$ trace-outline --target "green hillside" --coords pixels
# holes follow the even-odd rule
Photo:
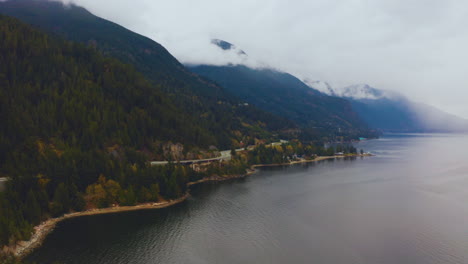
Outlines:
[[[211,130],[212,134],[221,135],[224,141],[218,141],[219,146],[230,147],[229,131],[242,129],[242,133],[254,133],[259,130],[245,127],[237,127],[241,122],[252,127],[260,125],[261,129],[272,130],[277,130],[294,127],[293,123],[283,118],[279,118],[261,111],[252,106],[239,107],[240,102],[238,98],[231,95],[219,86],[189,71],[181,64],[162,46],[149,38],[137,34],[114,23],[95,16],[83,8],[73,5],[64,7],[62,3],[37,0],[13,0],[5,2],[0,2],[0,13],[18,18],[48,32],[56,34],[70,40],[80,42],[88,46],[95,48],[105,54],[116,58],[126,63],[131,64],[158,88],[166,94],[175,104],[179,108],[190,114],[197,123]],[[230,128],[236,126],[235,130]]]
[[[280,116],[286,117],[296,122],[306,132],[318,133],[322,135],[336,135],[354,137],[373,134],[354,110],[350,102],[344,99],[325,95],[311,88],[295,77],[287,73],[277,71],[270,69],[253,69],[243,65],[229,66],[222,66],[201,65],[189,67],[192,71],[215,81],[240,98],[264,110]]]
[[[76,43],[49,36],[15,19],[0,15],[0,113],[0,177],[9,177],[5,192],[0,192],[0,246],[13,243],[18,240],[28,239],[34,225],[49,217],[83,209],[88,205],[104,207],[114,203],[125,205],[178,197],[185,192],[187,182],[199,179],[201,175],[187,168],[173,165],[162,167],[150,167],[148,161],[152,158],[164,159],[163,144],[169,141],[183,143],[187,148],[194,147],[205,148],[221,143],[270,135],[258,126],[246,125],[242,119],[233,119],[223,122],[232,125],[219,130],[216,121],[208,120],[202,124],[178,107],[131,66],[122,63],[115,59],[102,56],[100,52]],[[248,136],[240,131],[250,131]],[[236,116],[233,107],[231,116]],[[210,130],[205,124],[212,125]]]

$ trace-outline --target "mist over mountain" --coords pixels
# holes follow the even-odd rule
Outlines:
[[[415,102],[396,92],[382,90],[372,87],[367,84],[361,84],[349,86],[339,89],[332,88],[328,83],[321,81],[307,81],[306,83],[312,88],[316,89],[325,94],[337,96],[344,98],[350,101],[354,109],[371,127],[390,132],[464,132],[468,131],[468,120],[447,113],[430,105]]]
[[[312,56],[313,52],[328,53],[318,46],[332,46],[331,38],[320,37],[302,26],[316,26],[342,40],[339,57],[361,57],[355,67],[362,67],[366,56],[352,46],[370,50],[357,42],[350,47],[345,41],[354,37],[298,17],[297,9],[320,22],[331,16],[330,0],[323,0],[325,12],[312,12],[304,2],[242,0],[230,3],[224,1],[74,0],[0,0],[0,264],[38,263],[83,263],[224,262],[239,262],[239,251],[243,254],[241,261],[256,263],[321,261],[325,264],[354,261],[385,262],[400,263],[410,257],[411,249],[401,251],[399,245],[415,244],[414,253],[424,260],[445,263],[465,259],[463,233],[450,222],[446,229],[436,229],[440,215],[451,216],[462,226],[459,205],[448,205],[460,197],[458,177],[463,168],[464,137],[449,135],[383,135],[383,140],[374,140],[386,132],[468,132],[468,121],[402,95],[363,83],[336,89],[332,83],[295,77],[324,65],[322,71],[337,72],[326,67],[346,69],[337,78],[353,72],[332,56]],[[134,25],[120,26],[122,17],[152,25],[162,25],[181,35],[199,21],[207,19],[207,23],[178,41],[162,42],[166,37]],[[219,192],[216,182],[235,181],[232,191],[212,199],[203,199],[206,194]],[[248,41],[231,38],[227,28],[237,23],[247,25],[247,30],[235,30]],[[171,45],[187,47],[180,62],[169,51]],[[434,194],[447,193],[447,181],[454,183],[455,196],[437,195],[440,201],[433,200]],[[120,16],[97,15],[96,6],[120,12]],[[324,215],[318,214],[303,193],[311,193]],[[243,179],[257,172],[262,174],[255,188],[248,187],[253,178]],[[419,216],[429,221],[409,234],[407,229],[421,223]],[[349,34],[364,33],[366,27],[350,27]],[[303,202],[294,220],[289,209]],[[415,215],[409,215],[405,201],[411,201]],[[399,195],[398,208],[386,201]],[[350,6],[336,2],[340,9],[349,13]],[[432,160],[440,160],[436,167],[424,168]],[[337,27],[348,27],[344,14]],[[446,243],[432,243],[429,239],[442,237]],[[263,34],[277,34],[278,39],[267,40]],[[264,180],[269,174],[289,177]],[[448,211],[434,211],[435,202]],[[240,233],[237,241],[225,235]],[[220,38],[225,38],[242,44],[243,48]],[[302,38],[288,38],[289,31]],[[277,219],[266,211],[279,212]],[[412,79],[416,73],[410,72],[404,77]],[[403,59],[405,55],[398,51],[396,58]],[[268,56],[259,56],[258,50],[263,50]],[[246,239],[245,232],[251,233],[253,239]],[[279,228],[273,225],[267,219],[274,219]],[[181,25],[180,30],[173,30],[172,25]],[[404,162],[409,170],[399,170]],[[261,17],[273,18],[268,24]],[[459,151],[445,156],[452,148]],[[347,232],[345,221],[354,232]],[[383,84],[393,77],[385,75]],[[352,83],[367,78],[355,77]],[[258,24],[265,30],[255,31]],[[455,156],[462,162],[452,163]],[[209,17],[203,9],[211,9]],[[220,202],[210,206],[209,200]]]
[[[237,131],[246,136],[253,137],[259,132],[264,133],[266,129],[271,132],[297,127],[290,121],[259,110],[253,106],[246,106],[237,98],[218,85],[190,71],[168,52],[166,48],[146,37],[133,32],[117,24],[94,15],[84,8],[71,4],[66,6],[60,2],[37,0],[13,0],[0,3],[0,13],[18,18],[46,32],[71,41],[75,41],[96,49],[105,55],[116,58],[123,62],[131,65],[153,84],[154,88],[162,91],[178,108],[192,116],[195,122],[218,136],[217,145],[225,148],[231,145]]]
[[[314,128],[318,130],[328,130],[334,133],[342,132],[351,134],[368,133],[368,127],[353,110],[351,105],[346,99],[330,96],[313,89],[291,74],[274,69],[270,67],[257,68],[242,64],[233,64],[220,66],[216,65],[187,65],[191,70],[216,82],[233,94],[249,103],[274,114],[293,120],[300,126],[304,128]],[[235,52],[238,57],[247,57],[246,53],[242,51],[232,44],[223,40],[214,40],[212,43],[221,49]]]
[[[328,82],[322,81],[313,81],[309,79],[304,79],[303,82],[312,88],[322,93],[332,96],[336,96],[335,92],[332,87]]]
[[[211,45],[216,48],[215,55],[221,58],[223,65],[188,65],[192,71],[207,78],[201,77],[189,71],[162,46],[150,39],[130,31],[114,23],[95,16],[83,8],[69,4],[65,9],[63,4],[56,2],[28,0],[12,0],[0,3],[0,13],[15,16],[42,29],[74,41],[82,42],[99,50],[106,55],[112,56],[132,65],[154,84],[163,91],[182,109],[192,114],[199,123],[207,126],[214,120],[243,120],[253,124],[257,121],[253,117],[260,117],[269,129],[283,129],[295,126],[285,121],[275,122],[276,118],[254,110],[255,106],[275,115],[292,120],[300,126],[334,130],[361,131],[366,129],[366,122],[370,127],[390,131],[456,131],[463,130],[464,122],[451,115],[445,116],[434,110],[430,111],[422,105],[413,103],[393,93],[376,89],[366,85],[355,85],[340,89],[335,89],[328,83],[321,81],[302,81],[289,74],[263,66],[236,45],[220,39],[211,39]],[[240,127],[226,123],[210,130],[222,131],[222,127]],[[241,109],[237,107],[244,101],[252,104]],[[215,80],[215,84],[205,78]],[[287,124],[280,128],[277,124]],[[227,139],[222,145],[229,144]],[[230,138],[227,132],[224,138]]]
[[[223,40],[217,39],[213,39],[212,38],[211,43],[219,47],[223,50],[228,51],[235,51],[236,54],[242,57],[243,56],[247,57],[247,54],[242,50],[237,48],[234,44],[227,42]]]

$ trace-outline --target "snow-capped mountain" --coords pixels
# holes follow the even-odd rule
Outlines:
[[[214,38],[210,43],[217,48],[214,54],[221,57],[223,61],[229,61],[229,63],[220,65],[215,64],[187,65],[192,71],[219,84],[229,92],[248,103],[273,114],[287,118],[295,122],[300,128],[307,129],[314,128],[318,131],[339,131],[336,133],[361,134],[373,133],[352,109],[351,103],[346,99],[330,96],[311,88],[301,80],[286,72],[258,63],[249,63],[255,60],[236,46],[226,41]],[[332,92],[330,85],[319,83],[324,87],[329,87],[328,92]]]
[[[304,81],[309,87],[328,95],[341,97],[350,101],[354,109],[365,122],[370,126],[384,131],[401,132],[463,132],[468,131],[468,120],[463,119],[447,113],[434,107],[421,103],[414,102],[402,95],[396,92],[377,89],[367,84],[359,84],[337,89],[332,87],[329,83],[322,81],[311,81],[306,79]]]
[[[412,101],[399,93],[377,89],[365,84],[361,84],[345,87],[340,93],[342,97],[351,101],[354,109],[370,126],[387,131],[400,132],[457,132],[468,131],[468,121],[445,112],[429,105]]]
[[[369,128],[397,132],[453,132],[468,131],[468,121],[446,113],[430,106],[410,101],[405,97],[395,92],[378,89],[366,84],[353,85],[342,88],[335,88],[327,82],[311,79],[300,80],[289,74],[266,67],[258,68],[249,66],[246,62],[252,59],[246,53],[231,43],[214,38],[211,43],[218,48],[220,56],[229,59],[232,63],[221,65],[190,65],[191,70],[222,85],[225,89],[249,103],[269,112],[291,119],[301,126],[318,127],[324,124],[331,124],[335,127],[344,127],[347,122],[350,130],[361,127],[365,122]]]

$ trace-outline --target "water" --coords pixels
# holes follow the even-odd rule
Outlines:
[[[350,160],[325,161],[315,164],[263,169],[260,173],[248,178],[221,183],[206,184],[195,187],[189,200],[172,208],[77,218],[61,223],[40,248],[28,259],[41,263],[59,262],[64,263],[253,263],[396,264],[436,264],[468,263],[468,136],[456,135],[390,135],[378,140],[364,142],[356,146],[379,155],[374,157]]]

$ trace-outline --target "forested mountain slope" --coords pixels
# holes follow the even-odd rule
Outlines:
[[[10,137],[2,143],[8,142],[9,147],[3,147],[1,151],[7,153],[10,148],[27,141],[28,136],[32,135],[42,138],[54,138],[73,143],[82,148],[102,147],[114,143],[140,148],[158,140],[180,142],[190,145],[203,146],[216,145],[218,136],[195,122],[189,115],[180,110],[130,66],[121,63],[114,59],[104,57],[97,52],[78,44],[53,39],[44,34],[6,18],[2,18],[2,31],[0,74],[1,91],[2,137]]]
[[[70,40],[80,42],[95,47],[107,55],[117,58],[124,62],[133,64],[137,69],[150,79],[156,82],[163,89],[173,93],[182,91],[226,100],[228,96],[221,88],[202,80],[197,76],[188,71],[160,44],[148,38],[135,33],[119,25],[96,16],[83,8],[72,4],[65,7],[61,2],[39,0],[11,0],[0,3],[0,13],[18,18],[42,29],[62,36]]]
[[[360,136],[371,136],[373,133],[361,119],[346,99],[326,95],[313,89],[291,74],[267,67],[257,68],[250,66],[248,55],[243,51],[232,44],[221,40],[213,40],[212,44],[218,46],[227,57],[222,59],[227,59],[237,55],[239,61],[244,61],[239,64],[235,62],[223,66],[215,65],[187,65],[194,72],[218,83],[231,93],[263,110],[295,121],[303,130],[305,136],[308,132],[330,136],[344,136],[350,138]]]
[[[232,131],[239,131],[244,134],[256,135],[259,131],[264,135],[267,130],[273,131],[295,127],[293,123],[287,120],[259,110],[252,106],[244,106],[237,97],[231,95],[221,87],[189,71],[172,56],[163,46],[148,38],[135,33],[107,20],[98,17],[92,14],[85,9],[74,5],[65,6],[58,2],[39,0],[11,0],[4,2],[0,2],[0,13],[16,17],[45,31],[64,37],[69,40],[76,41],[95,48],[105,54],[116,58],[126,63],[131,64],[151,82],[154,87],[158,88],[172,100],[177,107],[190,114],[195,122],[218,136],[217,146],[227,148],[232,144]]]
[[[190,67],[194,72],[214,80],[234,94],[238,96],[242,99],[259,107],[264,110],[289,118],[306,127],[318,127],[333,128],[342,127],[343,129],[364,126],[357,115],[353,111],[350,104],[346,100],[325,95],[313,90],[292,75],[270,69],[253,69],[242,65],[232,66],[219,66],[201,65]]]
[[[188,146],[207,147],[223,140],[226,134],[233,134],[227,141],[244,136],[232,126],[217,133],[208,129],[177,107],[131,66],[122,63],[115,59],[105,57],[97,51],[79,44],[51,37],[15,19],[0,15],[0,176],[9,178],[5,191],[0,193],[0,247],[18,240],[28,239],[34,226],[46,218],[84,209],[88,205],[104,207],[114,203],[126,205],[180,196],[184,192],[188,181],[199,179],[200,175],[186,168],[172,165],[163,167],[150,167],[147,161],[152,157],[164,158],[161,145],[167,141],[180,142]]]

